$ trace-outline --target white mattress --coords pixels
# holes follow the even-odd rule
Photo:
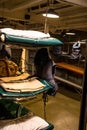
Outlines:
[[[10,35],[19,36],[27,38],[46,38],[51,36],[48,34],[46,34],[42,32],[30,30],[20,30],[9,28],[2,28],[4,29],[0,29],[1,34],[2,33],[5,33]]]
[[[10,124],[12,125],[7,125],[0,128],[0,130],[39,130],[44,128],[50,125],[43,119],[37,116],[35,116],[29,119],[24,121],[25,122]]]

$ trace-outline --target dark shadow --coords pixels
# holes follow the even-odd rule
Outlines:
[[[66,84],[59,83],[59,88],[58,92],[66,96],[74,99],[80,101],[81,99],[81,91],[75,88],[73,88],[73,87]]]

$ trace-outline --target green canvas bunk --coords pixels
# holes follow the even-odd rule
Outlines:
[[[26,47],[33,46],[48,46],[59,45],[63,44],[59,39],[51,37],[51,36],[42,32],[29,30],[18,30],[6,28],[7,29],[0,29],[0,36],[1,42],[13,45],[17,45]]]
[[[1,43],[8,44],[12,45],[12,46],[16,45],[22,47],[37,47],[48,46],[61,45],[63,44],[59,39],[51,37],[49,34],[44,34],[46,33],[36,31],[28,30],[17,30],[9,28],[2,28],[4,29],[0,29],[0,39]],[[6,99],[1,99],[0,102],[0,104],[3,104],[3,102],[5,107],[7,103],[7,106],[10,106],[8,105],[10,102],[11,106],[15,106],[11,104],[16,104],[14,103],[13,99],[12,102],[10,99],[13,98],[18,97],[16,98],[25,97],[31,97],[36,95],[40,93],[43,93],[49,89],[50,89],[53,87],[44,80],[38,78],[39,81],[45,85],[44,88],[41,89],[36,91],[28,92],[30,91],[26,92],[16,92],[6,91],[0,84],[0,94],[2,98],[4,98]],[[54,128],[53,124],[52,124],[48,122],[49,125],[41,129],[38,130],[52,130]],[[20,108],[18,111],[18,108],[16,112],[16,109],[13,111],[17,113],[15,114],[20,115],[21,105],[19,105],[20,107],[16,107],[19,108]],[[26,116],[27,110],[27,109],[23,107],[23,109],[22,109]],[[9,111],[12,113],[13,109],[12,107],[12,110]],[[9,120],[5,121],[7,122],[11,121]],[[10,98],[9,99],[10,100],[7,99],[6,98]],[[16,103],[17,106],[18,104],[19,103]],[[1,119],[0,121],[1,123]],[[3,123],[3,120],[2,121]]]
[[[15,129],[18,129],[18,126],[20,130],[20,123],[22,123],[23,121],[22,128],[23,128],[25,129],[23,125],[27,121],[28,124],[32,124],[30,122],[32,118],[39,117],[37,116],[31,111],[25,107],[23,106],[19,103],[13,100],[9,99],[0,99],[0,125],[1,123],[0,128],[1,129],[3,130],[5,127],[5,130],[8,126],[11,130],[11,127],[12,129],[14,124]],[[43,119],[41,118],[36,118],[39,119],[43,122],[39,124],[37,124],[37,129],[40,130],[53,130],[54,127],[53,124],[49,123]],[[31,126],[28,125],[28,129],[32,130],[31,129],[30,126],[31,128]],[[46,127],[43,127],[43,125],[44,123],[44,126],[47,125]],[[35,122],[32,123],[38,122],[37,121],[36,119]]]
[[[53,87],[44,80],[40,79],[38,79],[40,82],[44,84],[44,87],[41,89],[36,91],[28,92],[13,92],[4,90],[2,86],[0,86],[0,95],[5,98],[6,97],[13,98],[11,97],[15,98],[16,96],[16,98],[20,97],[18,98],[23,97],[32,97],[36,95],[44,92],[44,91],[48,91],[47,90],[52,88]],[[15,83],[15,82],[14,81],[14,83]]]

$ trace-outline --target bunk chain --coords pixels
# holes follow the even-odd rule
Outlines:
[[[43,95],[42,99],[43,97],[44,107],[44,119],[47,120],[46,113],[46,103],[48,100],[47,93],[45,92],[44,91]]]

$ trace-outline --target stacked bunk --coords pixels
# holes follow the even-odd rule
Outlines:
[[[19,129],[26,130],[24,129],[34,130],[38,129],[39,130],[51,130],[55,127],[50,123],[49,123],[43,119],[33,114],[34,113],[19,104],[12,99],[12,98],[31,97],[32,97],[40,93],[43,93],[48,90],[52,88],[52,87],[49,83],[44,80],[40,79],[37,77],[30,76],[28,73],[22,73],[22,74],[14,76],[14,75],[9,76],[9,75],[6,77],[4,76],[0,78],[0,94],[2,99],[0,101],[0,113],[1,111],[0,118],[0,123],[1,121],[0,129],[3,130],[15,129]],[[15,45],[23,47],[29,47],[31,46],[36,47],[40,46],[40,47],[44,46],[48,46],[59,45],[63,43],[59,40],[50,36],[49,34],[46,34],[42,32],[35,31],[29,30],[31,31],[25,30],[16,30],[9,28],[3,28],[5,29],[0,29],[0,37],[1,43],[8,44],[12,45],[13,47]],[[29,127],[33,127],[34,128],[29,128]],[[33,126],[32,124],[33,121]]]

